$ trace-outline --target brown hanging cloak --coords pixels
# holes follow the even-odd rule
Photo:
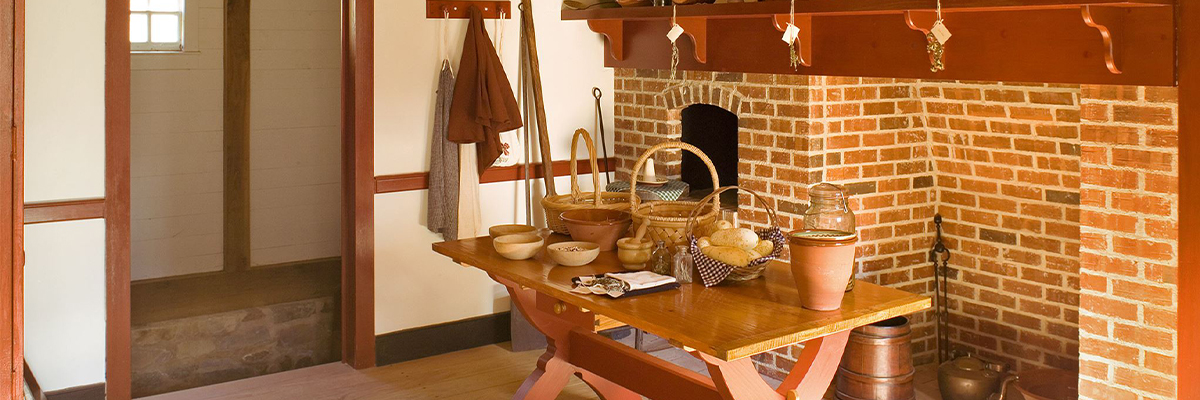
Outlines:
[[[450,141],[463,144],[476,143],[479,173],[489,168],[504,151],[498,133],[519,128],[523,125],[517,103],[509,81],[493,46],[484,28],[482,14],[476,6],[471,6],[469,10],[470,20],[459,65],[459,72],[455,86],[448,127],[448,137]]]

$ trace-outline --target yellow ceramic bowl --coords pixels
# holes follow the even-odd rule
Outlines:
[[[544,241],[539,235],[533,234],[518,234],[501,236],[493,240],[493,245],[496,251],[502,256],[510,260],[525,260],[534,256],[542,249]]]
[[[653,242],[644,239],[640,240],[630,237],[617,240],[617,249],[618,258],[626,269],[631,270],[641,270],[646,268],[646,264],[650,258],[653,246]]]
[[[528,225],[514,224],[507,224],[503,225],[497,225],[489,228],[489,235],[494,239],[502,236],[520,234],[532,234],[536,233],[536,228]]]
[[[597,258],[600,251],[598,244],[590,242],[571,241],[557,243],[547,246],[547,252],[550,258],[557,263],[563,266],[573,267],[585,265],[592,262]]]

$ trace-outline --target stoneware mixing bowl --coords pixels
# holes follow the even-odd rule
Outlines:
[[[599,247],[596,243],[577,241],[555,243],[547,246],[547,253],[552,260],[561,265],[570,267],[581,266],[590,263],[596,259],[600,251]]]
[[[622,236],[627,233],[632,222],[630,212],[600,209],[582,209],[563,212],[561,217],[568,229],[573,240],[596,243],[601,251],[611,251],[615,249],[617,240]]]
[[[496,251],[502,256],[510,260],[525,260],[534,256],[542,249],[544,241],[539,235],[533,234],[517,234],[501,236],[493,240],[493,245]]]

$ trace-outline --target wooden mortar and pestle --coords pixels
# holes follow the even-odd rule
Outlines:
[[[650,222],[647,218],[638,228],[634,236],[617,240],[618,258],[626,270],[642,270],[646,268],[646,264],[650,259],[653,246],[652,241],[643,239],[647,231]]]

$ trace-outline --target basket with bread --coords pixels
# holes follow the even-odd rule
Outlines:
[[[735,186],[727,186],[715,190],[700,202],[701,205],[718,198],[721,193],[734,189],[748,192],[764,205],[773,225],[768,228],[757,231],[742,227],[737,227],[728,221],[718,220],[701,229],[691,230],[693,218],[689,221],[689,249],[702,282],[707,288],[726,281],[735,282],[751,280],[760,277],[770,262],[778,258],[786,244],[786,240],[779,226],[777,217],[772,207],[755,191]]]

